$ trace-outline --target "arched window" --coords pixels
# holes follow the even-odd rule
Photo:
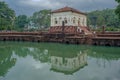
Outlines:
[[[55,20],[55,24],[59,23],[58,22],[56,17]]]
[[[59,17],[59,21],[60,20],[63,18]]]
[[[74,24],[76,19],[76,18],[74,16],[73,21]]]
[[[84,27],[84,17],[82,23],[83,25]]]
[[[67,24],[67,18],[64,18],[65,24]]]
[[[80,26],[80,17],[78,20],[78,26]]]
[[[62,22],[62,18],[60,16],[59,18],[59,24],[63,23]]]

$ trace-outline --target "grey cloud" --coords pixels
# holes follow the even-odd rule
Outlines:
[[[52,9],[52,10],[60,8],[66,6],[72,7],[81,11],[88,11],[100,9],[111,8],[115,8],[117,4],[115,1],[116,0],[3,0],[13,9],[14,9],[17,15],[22,14],[31,15],[34,13],[32,12],[38,11],[44,9]]]

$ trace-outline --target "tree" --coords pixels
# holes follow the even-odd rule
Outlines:
[[[99,15],[96,22],[98,26],[101,26],[105,24],[105,20],[103,16]]]
[[[32,17],[32,21],[37,25],[35,26],[42,28],[42,25],[45,29],[45,27],[49,27],[50,25],[50,16],[51,10],[42,10],[38,12],[35,12]]]
[[[13,27],[14,25],[15,16],[15,12],[10,8],[9,8],[7,4],[4,3],[6,2],[1,2],[0,0],[0,30],[11,30],[15,27]]]
[[[87,18],[87,22],[88,26],[92,23],[91,22],[89,18]]]
[[[120,0],[116,0],[118,3],[118,5],[115,11],[116,15],[117,14],[120,20]]]
[[[89,18],[91,22],[90,26],[91,25],[95,26],[97,24],[100,26],[105,24],[106,26],[111,27],[120,27],[120,22],[118,17],[115,13],[115,9],[106,9],[99,11],[100,10],[93,11],[88,13],[88,18]],[[103,20],[103,21],[102,22],[102,20]],[[99,23],[99,21],[100,21],[100,22]]]
[[[21,29],[23,29],[28,22],[28,19],[26,15],[18,15],[20,16],[16,17],[15,22],[16,28]]]

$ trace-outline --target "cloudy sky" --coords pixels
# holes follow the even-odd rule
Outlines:
[[[100,9],[99,10],[107,8],[115,8],[117,6],[117,2],[116,4],[115,0],[0,0],[1,1],[5,1],[9,6],[10,7],[14,10],[15,10],[16,14],[19,15],[21,14],[32,15],[33,12],[38,11],[44,9],[51,9],[53,10],[67,6],[72,7],[81,11],[85,12],[90,11],[96,10]]]

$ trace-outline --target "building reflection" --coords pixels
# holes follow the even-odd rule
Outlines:
[[[76,56],[72,57],[66,57],[52,56],[51,56],[50,60],[51,58],[51,70],[57,72],[61,72],[65,74],[72,74],[82,68],[86,66],[87,64],[87,53],[83,52],[83,54],[80,50],[80,54],[79,52]]]

